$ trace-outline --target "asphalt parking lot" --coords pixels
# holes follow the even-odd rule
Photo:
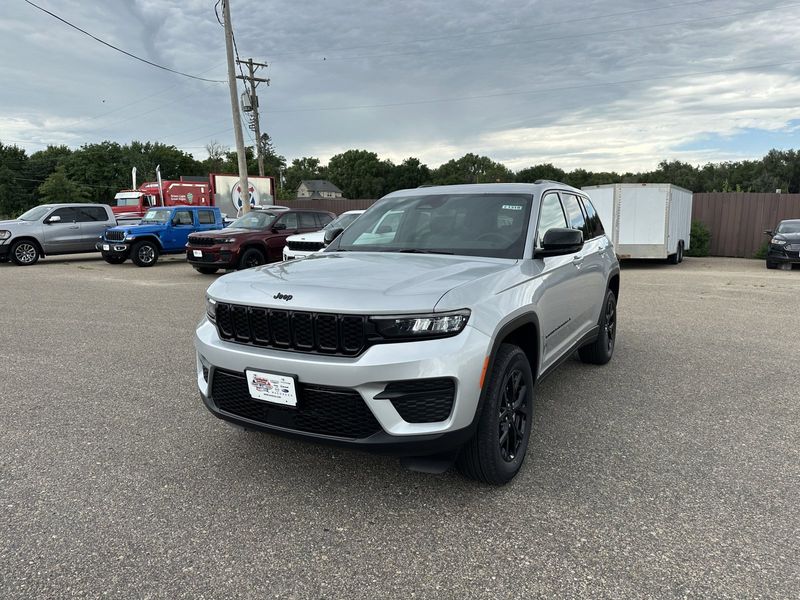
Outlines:
[[[180,260],[168,259],[149,269],[109,265],[93,257],[49,258],[28,269],[0,263],[0,398],[0,596],[11,598],[111,597],[116,598],[420,598],[644,597],[787,598],[800,596],[800,402],[797,334],[800,330],[800,272],[766,271],[762,261],[690,258],[680,265],[632,264],[623,268],[617,352],[610,366],[594,367],[570,360],[537,389],[535,428],[527,462],[517,479],[504,488],[483,487],[452,473],[436,476],[404,471],[394,459],[236,430],[211,416],[201,403],[194,382],[193,328],[203,313],[204,290],[213,278],[201,276]]]

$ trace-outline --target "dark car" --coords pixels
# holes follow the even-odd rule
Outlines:
[[[186,247],[187,260],[198,271],[205,274],[212,274],[221,269],[244,269],[281,260],[286,238],[291,235],[319,230],[335,218],[335,214],[326,211],[301,209],[276,211],[264,210],[254,210],[237,219],[227,228],[190,235]]]
[[[779,265],[784,268],[791,269],[793,264],[800,264],[800,219],[782,220],[774,231],[770,230],[765,231],[765,234],[772,236],[766,260],[766,268],[771,269],[778,268]]]

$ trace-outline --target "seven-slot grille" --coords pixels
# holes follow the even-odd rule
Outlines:
[[[358,391],[348,388],[338,388],[304,384],[298,384],[298,403],[296,409],[255,400],[250,396],[246,378],[243,374],[217,369],[212,372],[211,397],[218,408],[227,413],[257,422],[293,430],[352,439],[366,438],[382,429]]]
[[[324,244],[321,242],[297,241],[288,241],[287,244],[289,250],[297,251],[310,252],[314,252],[319,250],[323,248]]]
[[[106,230],[105,236],[108,241],[112,241],[119,242],[124,241],[125,235],[125,231],[115,230]]]
[[[193,236],[189,238],[189,244],[197,246],[212,246],[215,242],[213,238],[207,237],[195,237]]]
[[[366,342],[366,317],[361,315],[345,315],[263,308],[221,303],[217,303],[216,312],[216,322],[218,333],[222,339],[239,343],[305,352],[315,352],[353,356],[358,354],[364,349]]]

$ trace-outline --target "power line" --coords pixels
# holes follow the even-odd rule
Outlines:
[[[381,54],[323,57],[325,61],[340,61],[385,58],[416,55],[466,52],[511,46],[535,44],[543,42],[572,40],[578,38],[629,32],[657,28],[669,27],[697,22],[710,21],[745,15],[765,12],[798,6],[800,3],[792,3],[766,8],[762,8],[708,17],[701,17],[646,25],[642,25],[591,32],[563,34],[555,36],[503,42],[494,44],[473,45],[466,47],[444,48],[421,50],[414,50]],[[298,59],[283,62],[319,62],[321,59]]]
[[[225,81],[209,79],[179,71],[156,63],[133,54],[99,38],[50,11],[36,4],[30,0],[23,0],[28,4],[45,13],[100,43],[110,48],[139,61],[162,70],[189,78],[197,80],[215,83],[226,83]]]

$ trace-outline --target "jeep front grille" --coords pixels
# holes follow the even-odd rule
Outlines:
[[[309,433],[352,439],[365,438],[380,431],[381,427],[357,391],[349,388],[338,388],[299,383],[297,388],[298,402],[297,407],[286,407],[256,400],[251,397],[244,374],[216,369],[211,374],[211,398],[217,408],[226,413],[256,422]]]
[[[125,231],[113,230],[107,230],[105,234],[105,238],[109,241],[120,242],[124,241],[125,235]]]
[[[323,248],[324,244],[321,242],[291,241],[288,241],[287,244],[289,250],[296,251],[311,252],[315,252]]]
[[[222,303],[218,303],[216,310],[216,324],[218,333],[222,339],[238,343],[304,352],[313,352],[351,356],[359,355],[365,349],[367,338],[367,318],[362,315],[345,315],[263,308]]]
[[[214,239],[209,237],[193,237],[195,236],[189,238],[189,245],[194,246],[211,246],[215,244]]]

